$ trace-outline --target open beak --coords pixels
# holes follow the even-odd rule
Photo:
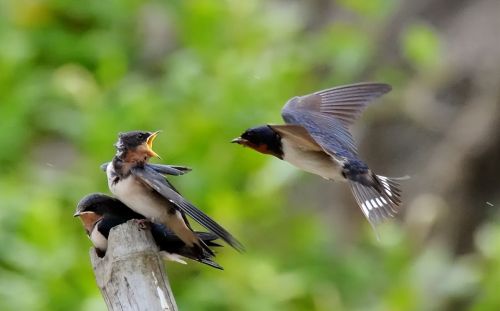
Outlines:
[[[153,132],[148,138],[146,142],[147,148],[147,152],[150,157],[157,157],[161,159],[161,158],[157,153],[153,151],[152,147],[153,145],[153,141],[154,141],[156,137],[161,131],[155,131],[157,132]]]
[[[240,137],[239,137],[234,139],[230,142],[232,143],[236,143],[242,145],[246,145],[248,142],[249,141]]]

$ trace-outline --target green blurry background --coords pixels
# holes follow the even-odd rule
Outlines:
[[[500,243],[499,202],[500,116],[500,2],[496,0],[338,0],[288,1],[270,0],[182,1],[98,0],[0,0],[0,310],[106,310],[95,284],[88,256],[90,245],[78,220],[71,217],[78,199],[90,192],[108,192],[105,175],[98,166],[113,157],[117,132],[138,129],[163,130],[154,146],[165,162],[193,167],[191,174],[171,179],[184,195],[238,236],[248,249],[243,255],[225,247],[217,258],[226,270],[222,272],[194,263],[185,266],[168,262],[167,269],[180,310],[500,310]],[[360,154],[377,173],[392,176],[412,175],[404,185],[405,205],[400,218],[379,228],[379,242],[346,187],[300,171],[280,161],[228,143],[249,126],[281,122],[279,111],[288,98],[331,86],[360,81],[390,82],[395,90],[367,110],[352,130],[360,145]]]

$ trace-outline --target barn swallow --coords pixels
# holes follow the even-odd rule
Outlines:
[[[378,83],[360,83],[336,87],[316,92],[308,95],[291,98],[282,108],[281,115],[286,124],[282,125],[264,125],[248,129],[240,137],[236,138],[231,142],[249,147],[261,153],[271,155],[288,162],[303,170],[323,177],[329,180],[338,180],[348,182],[354,196],[363,213],[373,227],[388,217],[393,217],[398,211],[401,201],[401,191],[398,182],[401,178],[391,178],[374,174],[365,163],[359,159],[357,150],[349,128],[360,115],[365,107],[371,102],[391,90],[390,85]]]
[[[108,242],[108,237],[111,229],[132,219],[143,220],[143,216],[134,212],[118,200],[105,194],[95,193],[88,195],[81,199],[77,206],[74,216],[79,217],[82,222],[87,234],[91,240],[99,255],[103,257],[107,250]],[[198,254],[193,253],[191,248],[186,247],[186,244],[164,226],[160,224],[151,223],[151,233],[164,259],[178,262],[186,264],[182,258],[188,258],[222,270],[222,267],[212,260],[211,256],[199,257]],[[194,232],[207,246],[215,247],[221,246],[213,241],[218,238],[214,234],[205,232]]]
[[[115,146],[117,150],[116,154],[106,169],[109,188],[116,197],[131,209],[153,222],[164,224],[172,231],[189,247],[200,256],[205,256],[204,253],[213,254],[211,250],[193,231],[185,215],[187,214],[207,229],[215,234],[237,250],[243,250],[242,246],[231,234],[212,219],[182,197],[179,193],[162,174],[159,166],[147,165],[147,161],[152,157],[159,157],[152,149],[153,142],[159,132],[133,131],[119,134],[118,141]]]

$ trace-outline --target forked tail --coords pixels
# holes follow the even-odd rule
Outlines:
[[[355,198],[363,213],[373,227],[382,222],[386,219],[395,216],[398,212],[401,205],[401,193],[399,180],[407,179],[409,177],[397,178],[392,178],[376,175],[369,170],[363,174],[365,176],[358,176],[356,181],[349,179],[349,184]]]

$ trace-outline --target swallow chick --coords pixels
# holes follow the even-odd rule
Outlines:
[[[118,141],[116,145],[117,152],[113,159],[107,166],[106,170],[109,189],[116,197],[131,209],[153,222],[165,225],[199,256],[204,257],[206,253],[213,255],[212,251],[199,236],[194,233],[187,219],[186,214],[233,247],[238,250],[243,250],[242,245],[225,229],[185,199],[179,193],[164,176],[166,172],[161,170],[159,166],[148,165],[148,160],[152,157],[159,157],[152,149],[153,142],[159,132],[133,131],[119,134]]]
[[[132,219],[143,220],[143,216],[133,211],[117,199],[104,194],[95,193],[88,195],[81,199],[77,206],[74,216],[80,218],[87,234],[101,257],[105,255],[108,245],[108,237],[111,229]],[[188,258],[222,270],[222,267],[212,260],[210,256],[199,257],[198,254],[193,253],[192,248],[187,247],[187,245],[163,225],[152,223],[150,227],[152,235],[159,248],[161,254],[164,259],[174,261],[185,264],[184,258]],[[214,242],[217,238],[215,234],[204,232],[194,232],[208,247],[216,247],[221,245]]]
[[[336,87],[316,92],[308,95],[295,97],[289,100],[282,109],[281,114],[285,125],[266,125],[250,128],[231,142],[249,147],[261,153],[271,155],[288,162],[303,170],[320,176],[329,180],[338,180],[348,182],[355,199],[365,216],[373,227],[388,217],[392,217],[397,213],[401,203],[401,191],[398,182],[401,178],[391,178],[374,174],[369,168],[358,156],[358,152],[350,132],[349,128],[360,115],[365,107],[371,102],[391,90],[390,85],[379,83],[360,83]]]

